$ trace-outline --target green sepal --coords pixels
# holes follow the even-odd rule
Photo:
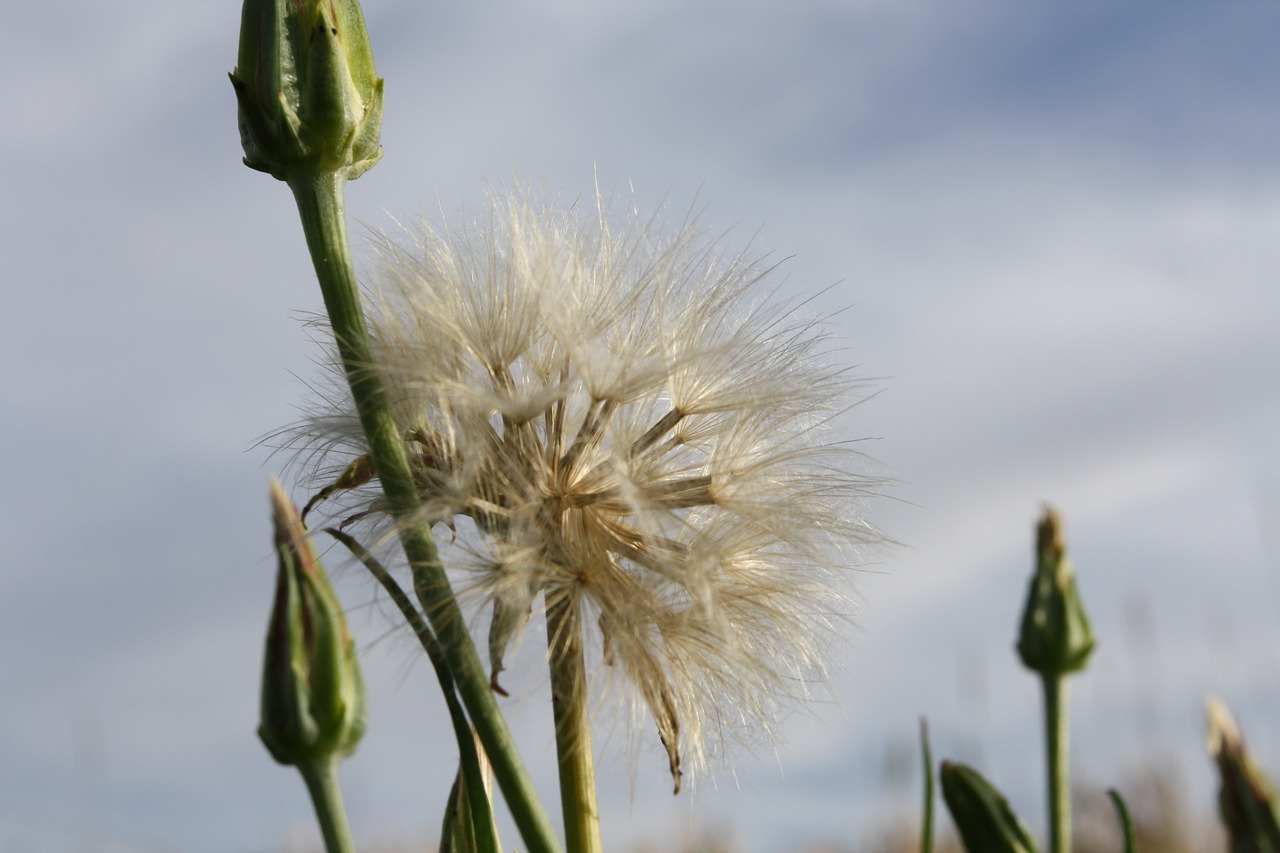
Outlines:
[[[1061,675],[1082,670],[1086,665],[1096,643],[1090,624],[1077,589],[1074,571],[1070,560],[1066,555],[1059,516],[1047,507],[1037,528],[1036,569],[1030,583],[1017,644],[1018,654],[1026,667],[1043,675]]]
[[[939,776],[944,799],[968,853],[1037,853],[1038,849],[1029,831],[1012,810],[1003,796],[975,770],[964,765],[943,761]]]

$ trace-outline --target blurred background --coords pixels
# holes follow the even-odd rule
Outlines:
[[[1210,823],[1215,780],[1203,747],[1203,698],[1216,693],[1232,707],[1262,765],[1280,771],[1280,734],[1266,727],[1280,704],[1280,286],[1279,4],[1258,2],[1017,3],[874,0],[706,3],[447,3],[368,0],[365,13],[386,90],[385,159],[347,194],[356,240],[399,219],[482,210],[485,189],[521,180],[562,198],[634,193],[638,208],[702,209],[706,229],[784,259],[785,295],[812,293],[877,394],[839,424],[895,481],[871,518],[903,545],[856,569],[857,626],[827,700],[785,722],[782,746],[734,754],[715,777],[673,799],[658,743],[628,758],[623,736],[598,736],[605,841],[610,850],[664,849],[707,835],[746,853],[859,848],[888,827],[917,820],[919,716],[929,716],[936,755],[978,763],[1042,836],[1039,684],[1018,667],[1012,645],[1031,564],[1032,526],[1045,500],[1059,507],[1099,645],[1088,674],[1073,682],[1075,780],[1086,786],[1117,785],[1139,801],[1157,780]],[[275,766],[255,737],[260,652],[274,574],[265,481],[284,464],[257,441],[293,418],[316,355],[303,321],[321,306],[290,196],[283,185],[242,166],[231,86],[240,11],[238,3],[55,0],[9,7],[0,34],[1,255],[6,270],[2,384],[4,497],[0,499],[0,851],[260,851],[307,850],[319,843],[304,788],[294,771]],[[456,760],[433,674],[365,575],[330,558],[361,648],[373,704],[370,733],[343,772],[352,825],[370,849],[432,842]],[[554,747],[544,704],[531,686],[508,703],[512,726],[552,810]]]

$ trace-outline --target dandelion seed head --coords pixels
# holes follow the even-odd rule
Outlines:
[[[768,289],[773,269],[764,259],[726,252],[688,220],[669,232],[632,214],[615,221],[602,203],[559,210],[518,193],[494,200],[485,222],[452,229],[428,226],[378,240],[368,280],[375,370],[382,379],[420,484],[422,520],[462,530],[450,568],[468,570],[468,594],[490,618],[489,652],[496,679],[506,650],[538,601],[575,607],[612,694],[631,697],[636,714],[655,721],[678,781],[683,766],[700,767],[731,740],[768,740],[780,713],[826,680],[827,652],[849,612],[848,575],[861,550],[884,540],[860,515],[875,486],[859,453],[833,436],[832,419],[854,403],[858,382],[835,359],[823,326]],[[312,471],[322,482],[366,450],[357,415],[344,390],[321,398],[292,435]],[[349,494],[347,505],[374,522],[386,513],[374,487]]]

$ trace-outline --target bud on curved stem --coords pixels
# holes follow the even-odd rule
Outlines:
[[[271,755],[281,764],[296,766],[308,785],[328,850],[333,853],[353,850],[337,780],[337,760],[353,752],[366,729],[367,700],[353,642],[338,602],[294,506],[276,480],[271,483],[275,540],[279,563],[275,599],[268,628],[263,675],[259,735]]]
[[[1072,833],[1069,770],[1067,676],[1085,667],[1095,645],[1095,639],[1077,589],[1072,565],[1066,554],[1060,518],[1054,510],[1047,507],[1037,528],[1036,569],[1030,585],[1017,646],[1023,664],[1041,676],[1044,697],[1050,845],[1051,853],[1070,853]]]

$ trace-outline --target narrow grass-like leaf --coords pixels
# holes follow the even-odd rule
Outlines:
[[[1124,836],[1125,844],[1124,849],[1125,853],[1136,853],[1136,839],[1130,814],[1124,800],[1116,789],[1108,789],[1107,793],[1116,810],[1118,819],[1121,825]]]
[[[446,811],[445,828],[450,829],[450,814],[462,814],[469,817],[470,831],[459,836],[442,834],[442,849],[448,838],[457,837],[465,838],[471,846],[460,848],[456,853],[501,853],[482,759],[471,727],[456,693],[443,651],[425,619],[396,581],[370,552],[348,534],[335,528],[326,528],[326,532],[347,547],[366,567],[387,592],[413,629],[437,673],[449,712],[459,750],[460,770]],[[459,791],[459,781],[464,786]]]

